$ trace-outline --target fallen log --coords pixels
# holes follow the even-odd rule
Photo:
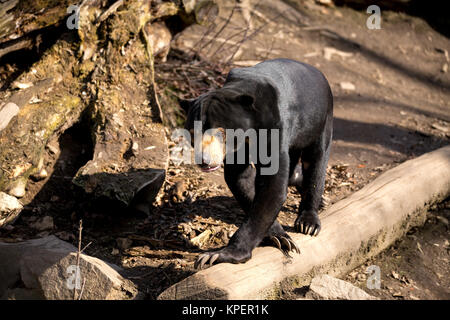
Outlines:
[[[41,35],[45,35],[48,29],[59,24],[64,17],[68,16],[68,9],[70,5],[74,4],[73,1],[67,0],[54,1],[52,0],[28,1],[7,0],[0,2],[0,57],[9,52],[32,47],[36,36]]]
[[[219,264],[199,272],[175,284],[160,294],[159,299],[264,299],[277,298],[281,282],[286,282],[299,286],[307,285],[316,274],[325,273],[335,276],[342,275],[379,253],[405,234],[412,227],[425,223],[427,208],[434,203],[440,202],[450,195],[450,145],[408,161],[386,172],[369,184],[349,197],[335,204],[321,214],[322,230],[317,238],[294,233],[290,234],[301,250],[301,254],[293,255],[292,259],[287,258],[277,249],[270,247],[259,247],[254,250],[252,259],[244,264]]]

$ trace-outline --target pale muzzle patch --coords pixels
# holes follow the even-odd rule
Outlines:
[[[213,171],[219,168],[223,162],[225,155],[226,150],[225,135],[225,130],[222,128],[213,128],[205,131],[202,138],[202,162],[203,162],[201,166],[203,171]]]

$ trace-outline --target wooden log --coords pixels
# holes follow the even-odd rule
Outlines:
[[[369,184],[349,197],[335,204],[321,214],[322,230],[317,238],[294,233],[290,234],[301,250],[301,254],[295,254],[291,259],[285,258],[279,250],[271,247],[259,247],[254,250],[252,259],[244,264],[219,264],[198,272],[165,290],[158,298],[163,299],[262,299],[277,298],[280,284],[284,281],[300,286],[309,284],[312,278],[319,273],[326,273],[336,276],[344,274],[379,253],[405,234],[411,227],[424,224],[427,208],[432,204],[443,200],[450,195],[450,145],[406,162],[386,172]]]
[[[0,2],[0,43],[13,39],[16,39],[23,36],[56,24],[62,20],[67,15],[67,9],[74,1],[66,0],[55,1],[51,0],[29,1],[8,0]]]

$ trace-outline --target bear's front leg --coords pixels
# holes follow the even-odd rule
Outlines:
[[[286,199],[289,174],[288,157],[285,155],[280,155],[279,162],[279,169],[277,173],[273,175],[263,175],[257,174],[255,182],[255,197],[249,212],[247,219],[244,223],[236,232],[231,239],[227,247],[200,255],[195,264],[195,268],[203,268],[204,265],[209,264],[226,262],[233,263],[242,263],[248,261],[251,257],[253,249],[261,242],[274,222],[282,206]]]
[[[305,150],[302,154],[303,178],[301,189],[301,202],[299,210],[299,214],[295,222],[295,230],[306,235],[317,236],[321,229],[321,223],[318,215],[318,211],[322,201],[322,197],[324,189],[326,173],[326,169],[329,157],[331,144],[331,124],[328,124],[318,143]]]

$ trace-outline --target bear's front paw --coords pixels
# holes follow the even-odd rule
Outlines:
[[[243,263],[247,261],[251,258],[251,252],[246,253],[240,250],[233,248],[227,247],[216,251],[208,252],[200,255],[194,265],[195,269],[203,269],[204,266],[208,264],[210,266],[214,264],[226,262],[231,263]]]
[[[300,250],[296,243],[291,239],[291,237],[286,234],[287,235],[281,236],[270,236],[270,240],[274,243],[279,250],[283,252],[286,256],[290,257],[289,254],[290,251],[300,254]]]
[[[297,218],[295,222],[295,230],[300,233],[302,233],[306,235],[317,236],[319,233],[321,229],[321,223],[318,216],[316,212],[312,211],[305,211],[300,214]]]

